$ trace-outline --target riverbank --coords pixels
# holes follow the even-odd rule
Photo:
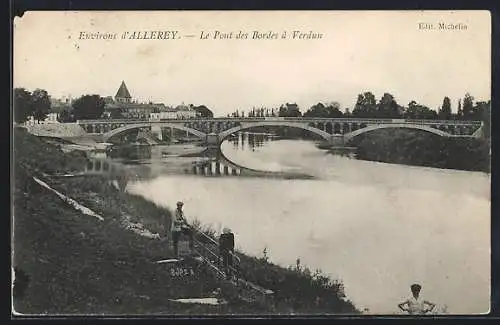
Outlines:
[[[473,171],[490,172],[490,143],[487,139],[442,137],[427,133],[417,131],[401,130],[380,130],[380,131],[358,136],[354,143],[357,147],[356,155],[357,159],[373,161],[418,166]]]
[[[282,268],[265,260],[240,254],[242,271],[247,279],[275,292],[275,307],[251,305],[235,300],[229,300],[228,304],[219,306],[175,303],[168,299],[207,297],[221,284],[211,274],[200,269],[193,277],[174,278],[164,265],[152,262],[172,256],[172,251],[167,243],[157,239],[140,235],[124,227],[124,220],[130,223],[141,224],[150,233],[164,235],[163,218],[170,219],[171,211],[160,207],[138,196],[122,192],[113,187],[107,179],[101,176],[78,178],[46,178],[43,174],[68,173],[77,173],[82,170],[87,159],[84,153],[76,151],[64,153],[54,145],[29,134],[25,130],[15,129],[14,244],[14,267],[26,274],[26,290],[18,290],[14,302],[15,310],[20,313],[81,314],[216,314],[243,313],[247,314],[288,313],[358,313],[352,303],[345,298],[342,284],[308,271]],[[53,193],[35,183],[32,176],[38,177],[56,190],[70,197],[103,217],[103,221],[84,214],[67,204]]]

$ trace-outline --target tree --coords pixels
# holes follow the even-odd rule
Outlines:
[[[466,93],[463,100],[463,115],[464,119],[468,120],[473,119],[473,117],[474,97],[473,97],[468,93]]]
[[[485,116],[486,112],[489,116],[489,113],[490,101],[478,101],[473,107],[470,115],[470,119],[475,120],[482,120]]]
[[[72,112],[69,111],[65,109],[59,115],[57,119],[60,123],[69,123],[74,122],[76,121],[72,113]]]
[[[336,102],[332,102],[328,103],[326,107],[325,107],[327,111],[327,117],[334,118],[339,118],[343,116],[343,114],[341,110],[340,109],[340,103]]]
[[[297,104],[295,103],[289,104],[291,103],[286,103],[285,105],[281,105],[279,109],[279,112],[278,116],[283,117],[299,117],[302,115],[299,108]]]
[[[13,105],[14,115],[14,121],[18,123],[23,123],[27,120],[30,115],[32,115],[33,109],[31,93],[24,88],[14,88],[14,101]]]
[[[483,133],[486,138],[490,138],[491,116],[491,101],[478,101],[474,106],[470,115],[469,114],[469,119],[478,120],[482,121],[483,123]]]
[[[408,107],[405,112],[405,116],[403,117],[410,119],[436,119],[437,117],[437,112],[434,110],[432,110],[428,107],[419,104],[414,101],[411,101],[408,105]]]
[[[485,137],[489,139],[491,134],[491,101],[486,101],[488,102],[478,102],[476,105],[480,107],[478,110],[481,115],[480,118],[482,120],[483,124],[483,133]]]
[[[352,115],[355,117],[362,117],[360,118],[369,117],[376,117],[377,109],[376,100],[374,95],[370,92],[366,92],[358,95],[357,101],[353,110]]]
[[[457,119],[462,119],[463,117],[463,112],[461,103],[461,99],[460,98],[458,102],[457,115]]]
[[[41,89],[37,89],[33,91],[31,96],[32,100],[33,110],[33,114],[34,118],[39,122],[46,119],[48,114],[50,110],[51,105],[50,98],[46,90]]]
[[[345,108],[344,111],[343,116],[346,117],[350,117],[351,115],[350,109],[349,108]]]
[[[394,98],[394,96],[389,93],[384,93],[379,102],[377,106],[377,113],[376,117],[383,118],[396,118],[401,117],[399,106]]]
[[[328,111],[326,107],[321,102],[310,107],[310,109],[306,111],[303,115],[305,117],[328,117]]]
[[[451,102],[449,97],[444,97],[442,106],[441,107],[439,110],[438,115],[440,119],[442,119],[446,120],[450,119],[452,114],[451,109]]]
[[[199,105],[201,106],[194,106],[193,109],[197,112],[199,113],[200,117],[205,118],[213,118],[213,112],[204,105]]]
[[[110,114],[110,118],[113,119],[120,119],[124,118],[124,110],[121,108],[117,108],[115,109],[109,110]]]
[[[103,97],[93,94],[95,95],[84,95],[74,101],[72,105],[74,115],[76,119],[96,119],[100,118],[104,111],[104,107],[105,103]]]

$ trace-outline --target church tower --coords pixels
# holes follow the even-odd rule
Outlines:
[[[115,96],[115,100],[120,103],[130,103],[131,101],[131,96],[124,81],[123,80]]]

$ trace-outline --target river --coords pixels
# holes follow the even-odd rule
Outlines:
[[[448,314],[485,313],[489,311],[490,297],[490,177],[485,173],[418,167],[363,161],[328,153],[317,148],[314,142],[302,140],[284,140],[268,141],[261,136],[241,136],[223,143],[221,149],[223,155],[235,164],[254,169],[273,171],[298,171],[312,175],[314,179],[277,179],[253,177],[211,177],[189,174],[187,167],[194,158],[180,158],[159,148],[163,155],[151,155],[126,168],[146,168],[148,177],[139,177],[127,184],[126,190],[144,197],[160,205],[173,208],[176,201],[181,200],[185,203],[184,209],[188,218],[196,218],[220,231],[224,226],[230,227],[236,235],[236,246],[240,251],[261,257],[265,247],[271,262],[285,266],[295,265],[297,258],[312,270],[319,269],[344,283],[346,294],[360,310],[366,308],[374,314],[397,313],[397,304],[410,295],[409,286],[415,282],[422,284],[422,297],[447,307]]]

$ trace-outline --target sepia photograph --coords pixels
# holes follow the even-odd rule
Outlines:
[[[491,193],[491,16],[489,11],[174,11],[29,11],[13,19],[12,59],[11,244],[11,314],[17,316],[222,316],[383,315],[404,316],[489,314],[491,301]]]

